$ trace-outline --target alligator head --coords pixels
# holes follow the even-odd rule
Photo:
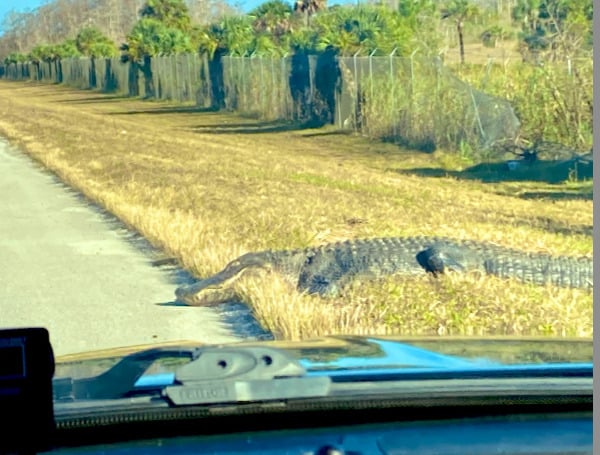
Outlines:
[[[189,285],[183,285],[177,288],[175,292],[177,300],[188,305],[195,306],[206,306],[215,305],[229,301],[239,300],[239,296],[235,291],[231,285],[241,277],[246,270],[260,268],[269,268],[271,264],[268,251],[261,253],[248,253],[230,262],[223,270],[216,274],[205,279]]]

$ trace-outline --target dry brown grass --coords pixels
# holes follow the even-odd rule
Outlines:
[[[292,130],[257,133],[260,122],[226,114],[195,111],[188,106],[123,99],[53,86],[1,82],[0,87],[0,131],[65,180],[145,235],[151,242],[178,258],[182,264],[199,277],[214,273],[243,252],[272,248],[289,249],[349,238],[382,236],[435,235],[492,242],[521,249],[573,255],[592,255],[592,201],[573,199],[527,199],[518,197],[520,191],[535,191],[548,185],[533,182],[489,183],[451,178],[427,178],[404,172],[416,168],[439,168],[445,157],[443,153],[427,155],[326,130]],[[448,276],[436,281],[425,276],[411,279],[392,278],[372,283],[358,283],[334,301],[300,295],[276,277],[242,278],[236,288],[250,302],[259,320],[281,338],[295,339],[335,333],[475,335],[537,335],[590,336],[592,332],[592,293],[577,290],[530,286],[489,277]]]
[[[472,64],[486,64],[491,60],[498,63],[511,62],[517,62],[522,60],[522,56],[518,49],[518,41],[506,41],[498,44],[497,47],[487,47],[479,42],[465,44],[465,63]],[[450,65],[460,63],[460,48],[458,46],[447,49],[443,56],[445,63]]]

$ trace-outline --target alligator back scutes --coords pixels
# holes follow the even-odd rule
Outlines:
[[[411,237],[368,238],[364,239],[349,240],[326,244],[321,246],[307,249],[329,252],[344,248],[364,252],[387,250],[385,249],[410,251],[419,250],[425,250],[432,247],[462,249],[463,253],[471,252],[472,254],[489,255],[503,254],[523,258],[531,258],[566,259],[579,261],[583,264],[588,264],[591,258],[585,256],[577,257],[563,255],[557,256],[549,253],[528,251],[503,246],[489,242],[469,240],[459,240],[443,237],[416,236]]]
[[[254,268],[268,268],[279,273],[294,283],[299,291],[333,296],[357,276],[369,278],[395,274],[409,275],[429,272],[437,275],[449,271],[477,271],[505,278],[516,278],[525,282],[591,289],[593,285],[593,260],[588,257],[553,256],[546,253],[526,252],[489,243],[466,240],[455,240],[443,237],[420,237],[416,236],[349,240],[301,249],[275,251],[271,250],[245,254],[230,262],[221,272],[191,285],[182,286],[175,291],[181,301],[196,303],[205,300],[215,288],[226,286],[241,275],[244,270]]]
[[[563,286],[588,288],[592,286],[592,260],[588,258],[557,257],[544,253],[525,252],[492,244],[467,240],[459,241],[441,237],[410,237],[345,241],[322,246],[310,251],[300,272],[298,288],[309,293],[318,293],[322,295],[334,295],[345,285],[356,276],[376,277],[394,274],[414,274],[426,272],[437,274],[449,271],[478,271],[506,278],[515,278],[527,282],[538,284],[548,283]]]

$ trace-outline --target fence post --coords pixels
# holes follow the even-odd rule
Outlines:
[[[278,104],[276,100],[278,99],[278,95],[276,95],[275,90],[276,84],[275,86],[274,64],[274,59],[272,53],[270,58],[271,68],[271,105],[272,109],[275,109],[276,105]],[[281,113],[278,109],[278,111],[275,117],[280,118],[281,114]]]
[[[377,50],[377,48],[376,48],[370,53],[369,58],[369,72],[370,92],[370,98],[371,98],[370,102],[372,103],[374,98],[374,91],[373,72],[372,59]]]
[[[242,66],[241,75],[242,94],[241,99],[241,109],[243,112],[246,108],[246,79],[245,75],[246,65],[246,53],[245,53],[240,57]],[[240,106],[238,106],[238,109],[240,109]]]
[[[195,75],[194,67],[191,54],[187,53],[185,57],[186,74],[184,92],[185,90],[185,97],[186,101],[191,101],[192,86]]]
[[[354,70],[355,86],[355,96],[356,104],[354,108],[354,127],[355,131],[359,131],[359,115],[361,115],[360,108],[361,110],[360,101],[360,95],[358,74],[357,65],[357,58],[359,51],[357,51],[353,57]]]
[[[368,57],[369,61],[369,75],[370,95],[369,104],[371,108],[372,109],[375,109],[374,96],[374,91],[373,70],[372,59],[377,50],[377,48],[375,48],[369,55]],[[372,110],[369,112],[369,115],[373,115],[373,114]],[[368,135],[371,132],[367,132]]]
[[[416,49],[411,53],[410,62],[411,81],[410,92],[410,98],[411,106],[412,108],[414,89],[414,57],[418,49]]]
[[[179,55],[173,54],[170,58],[171,62],[170,63],[170,68],[172,71],[172,78],[171,82],[172,86],[172,92],[171,99],[177,101],[181,100],[181,92],[179,83],[180,63]]]
[[[415,49],[411,54],[410,61],[410,70],[411,80],[409,96],[409,112],[407,117],[408,119],[408,127],[411,132],[413,131],[413,121],[417,114],[414,108],[415,107],[414,102],[414,91],[415,93],[414,85],[415,81],[414,80],[414,57],[418,50],[419,49]]]
[[[290,120],[294,120],[294,106],[291,92],[290,88],[290,84],[288,68],[291,66],[290,61],[291,57],[289,57],[287,51],[281,60],[281,72],[280,76],[281,86],[281,92],[283,97],[284,97],[286,109],[286,118]]]
[[[397,135],[397,123],[395,120],[396,111],[395,100],[395,83],[393,62],[393,58],[397,50],[396,46],[392,51],[389,56],[390,62],[390,82],[391,84],[390,95],[392,107],[391,120],[392,118],[392,128],[393,136],[396,137]]]
[[[264,78],[264,68],[263,63],[264,57],[259,55],[260,74],[260,78],[261,82],[259,86],[260,87],[261,107],[261,116],[265,116],[267,111],[266,104],[267,104],[266,99],[266,92],[267,90],[264,83],[265,79]]]
[[[165,66],[165,59],[168,58],[160,54],[152,58],[150,62],[152,74],[152,79],[154,87],[154,99],[163,99],[165,91],[167,94],[170,86],[170,80],[166,75],[164,70]],[[145,94],[145,98],[149,95]],[[161,84],[161,78],[163,81]]]
[[[225,103],[228,108],[230,109],[237,104],[237,101],[234,102],[232,98],[235,94],[235,88],[233,77],[234,77],[233,68],[232,69],[233,63],[231,56],[226,56],[227,60],[228,58],[230,73],[229,83],[226,89],[226,96],[229,101],[229,106]],[[237,96],[234,97],[237,99]]]
[[[190,54],[186,53],[184,56],[185,68],[185,76],[183,84],[183,90],[184,96],[183,94],[184,101],[190,101],[191,87],[192,83],[192,79],[194,76],[194,72],[192,66],[190,62]]]
[[[174,89],[175,94],[174,99],[178,102],[180,102],[182,98],[181,81],[182,68],[180,55],[175,53],[174,58],[174,65],[172,65],[175,73],[174,76]]]

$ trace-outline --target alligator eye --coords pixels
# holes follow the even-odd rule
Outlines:
[[[235,268],[239,266],[240,264],[241,263],[237,260],[235,260],[228,264],[227,268],[229,269],[231,268]]]

